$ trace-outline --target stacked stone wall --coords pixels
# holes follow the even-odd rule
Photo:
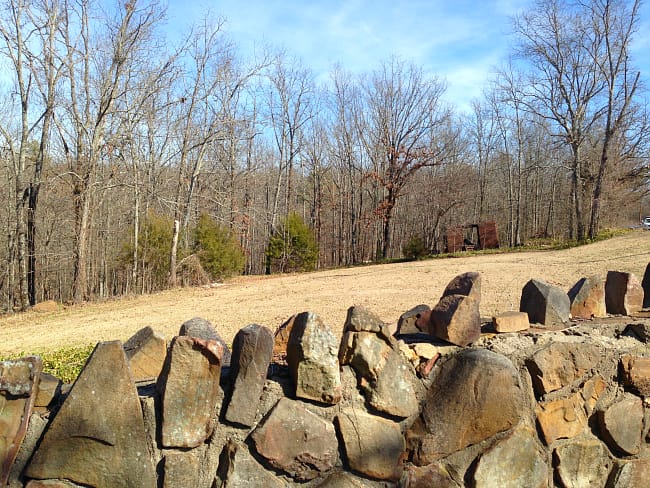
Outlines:
[[[181,325],[178,336],[168,340],[146,327],[124,344],[117,341],[98,344],[76,382],[69,386],[44,373],[38,356],[0,363],[0,485],[13,487],[266,487],[584,487],[639,488],[650,486],[650,320],[639,304],[645,294],[636,278],[613,273],[611,277],[582,279],[567,293],[534,279],[523,288],[520,311],[506,311],[490,321],[479,318],[480,275],[470,272],[453,279],[435,306],[420,305],[405,313],[394,328],[363,308],[350,307],[345,324],[338,331],[311,312],[298,313],[274,332],[255,323],[240,330],[229,349],[209,322],[196,318]],[[607,295],[618,310],[603,318]]]

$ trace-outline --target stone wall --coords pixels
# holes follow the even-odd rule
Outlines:
[[[480,275],[467,272],[451,282],[433,309],[423,304],[403,314],[395,328],[384,323],[366,309],[351,307],[340,334],[310,311],[293,316],[274,333],[255,323],[240,330],[230,350],[207,320],[191,319],[169,342],[148,327],[123,344],[117,341],[98,344],[74,385],[65,385],[44,373],[38,357],[0,363],[0,486],[39,488],[81,486],[106,487],[377,487],[647,487],[650,479],[650,349],[650,323],[637,303],[645,294],[635,277],[621,273],[605,279],[582,279],[568,294],[534,279],[523,288],[520,310],[503,313],[490,322],[479,318]],[[606,313],[609,302],[618,307],[616,315]]]

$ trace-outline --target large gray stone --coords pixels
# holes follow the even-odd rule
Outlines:
[[[338,359],[339,342],[329,327],[316,315],[310,312],[305,312],[298,315],[295,319],[289,339],[287,349],[287,360],[291,376],[295,386],[295,393],[296,397],[328,404],[337,404],[341,399],[341,384]]]
[[[401,473],[400,458],[405,448],[404,438],[397,423],[353,409],[348,409],[338,414],[335,421],[342,439],[347,461],[351,469],[371,478],[390,480],[398,479]]]
[[[150,327],[145,327],[134,334],[124,345],[124,349],[135,381],[140,381],[157,378],[161,373],[167,353],[167,343],[164,337],[160,334],[156,332]]]
[[[183,323],[179,330],[179,336],[187,336],[208,341],[215,341],[220,344],[223,350],[221,362],[222,367],[229,367],[231,362],[231,352],[227,344],[219,334],[214,326],[207,320],[199,317],[195,317]]]
[[[572,317],[586,319],[607,317],[605,298],[605,283],[603,278],[599,276],[592,276],[580,279],[569,291],[568,294],[571,304],[570,312]]]
[[[231,365],[232,369],[231,376],[233,380],[230,399],[225,416],[227,421],[249,426],[253,425],[256,415],[260,397],[266,380],[269,365],[272,357],[274,341],[271,331],[265,327],[255,324],[251,324],[238,331],[234,339]]]
[[[4,361],[0,361],[0,486],[6,486],[12,467],[27,431],[28,425],[38,392],[38,386],[42,368],[42,360],[38,357],[32,356],[21,359]]]
[[[339,358],[342,365],[349,365],[354,369],[367,401],[370,406],[382,412],[399,417],[409,417],[417,413],[419,406],[416,395],[416,381],[415,373],[403,358],[399,351],[392,348],[390,344],[397,344],[387,342],[378,334],[371,332],[357,332],[347,331],[342,339],[339,354]]]
[[[556,462],[556,473],[564,488],[605,488],[612,466],[612,461],[606,447],[596,439],[583,439],[574,441],[558,446],[554,451]]]
[[[423,332],[428,332],[428,325],[431,309],[428,305],[421,304],[406,312],[401,315],[398,321],[396,335],[411,334],[415,334]]]
[[[164,371],[159,380],[159,384],[163,392],[161,439],[163,447],[173,447],[186,448],[199,446],[211,435],[213,428],[212,420],[218,401],[221,396],[220,381],[221,355],[223,350],[218,342],[190,337],[177,336],[173,339]]]
[[[548,486],[548,468],[545,454],[541,449],[534,432],[530,429],[524,427],[515,430],[512,434],[481,455],[474,474],[474,488],[490,488],[494,487],[505,488],[543,488]]]
[[[251,438],[259,455],[263,457],[271,466],[284,472],[299,481],[307,481],[315,478],[331,469],[336,462],[338,455],[338,443],[333,425],[306,409],[301,402],[291,400],[283,397],[264,420],[251,434]]]
[[[250,487],[281,488],[287,486],[281,479],[265,469],[256,461],[245,446],[233,440],[229,440],[224,447],[221,453],[217,475],[215,482],[215,488],[246,488]]]
[[[481,294],[481,275],[477,272],[467,272],[457,276],[449,282],[444,291],[442,296],[459,295],[470,296],[476,299],[480,304]]]
[[[635,455],[639,453],[642,440],[644,413],[644,408],[641,399],[631,394],[626,394],[624,398],[605,408],[598,411],[598,418],[600,427],[603,434],[603,438],[613,452],[621,452],[625,455]]]
[[[539,323],[551,328],[564,326],[570,320],[570,301],[568,295],[558,287],[555,287],[541,280],[532,279],[523,287],[520,303],[520,311],[528,313],[530,323]]]
[[[463,350],[443,363],[427,394],[419,420],[410,430],[409,437],[414,440],[414,463],[421,466],[429,464],[448,455],[489,438],[498,433],[509,430],[519,423],[520,416],[524,414],[523,403],[523,395],[518,371],[507,357],[482,349]]]
[[[459,346],[466,346],[477,340],[480,336],[481,330],[481,322],[479,308],[479,300],[472,295],[445,295],[431,311],[429,334],[435,337]]]
[[[633,273],[614,271],[609,271],[606,278],[605,289],[606,308],[608,313],[622,315],[630,315],[643,309],[644,292],[641,284]]]
[[[343,332],[370,332],[375,334],[389,344],[394,344],[395,340],[392,336],[389,325],[385,323],[374,314],[362,307],[354,306],[348,309],[346,320]]]
[[[586,343],[552,342],[534,353],[531,358],[525,361],[533,381],[533,385],[538,396],[552,392],[567,386],[580,379],[601,359],[599,349],[594,345]]]
[[[98,344],[88,360],[61,408],[47,430],[41,443],[26,471],[28,478],[47,479],[66,479],[82,484],[98,488],[129,487],[156,487],[156,475],[148,448],[139,399],[121,342],[115,341]]]

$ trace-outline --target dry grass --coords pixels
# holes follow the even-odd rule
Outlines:
[[[238,329],[251,323],[265,325],[273,330],[292,314],[308,310],[318,313],[337,333],[341,330],[348,307],[358,305],[366,307],[387,322],[394,322],[405,311],[420,303],[434,305],[448,282],[457,274],[468,271],[479,271],[483,276],[481,312],[483,316],[518,308],[521,289],[530,278],[540,278],[567,290],[581,277],[613,270],[634,272],[640,279],[650,259],[650,232],[639,230],[617,237],[585,246],[558,251],[544,251],[492,254],[332,270],[305,274],[262,277],[241,277],[214,288],[193,288],[172,290],[152,295],[62,308],[56,312],[42,313],[29,312],[0,318],[0,354],[54,350],[63,347],[81,345],[107,340],[125,340],[142,327],[150,326],[169,337],[177,334],[181,322],[200,315],[212,322],[226,342],[231,342]]]

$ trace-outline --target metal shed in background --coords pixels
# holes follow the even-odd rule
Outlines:
[[[476,224],[470,224],[448,228],[446,234],[446,250],[450,253],[480,249],[492,249],[499,248],[499,243],[496,222],[490,221]]]

